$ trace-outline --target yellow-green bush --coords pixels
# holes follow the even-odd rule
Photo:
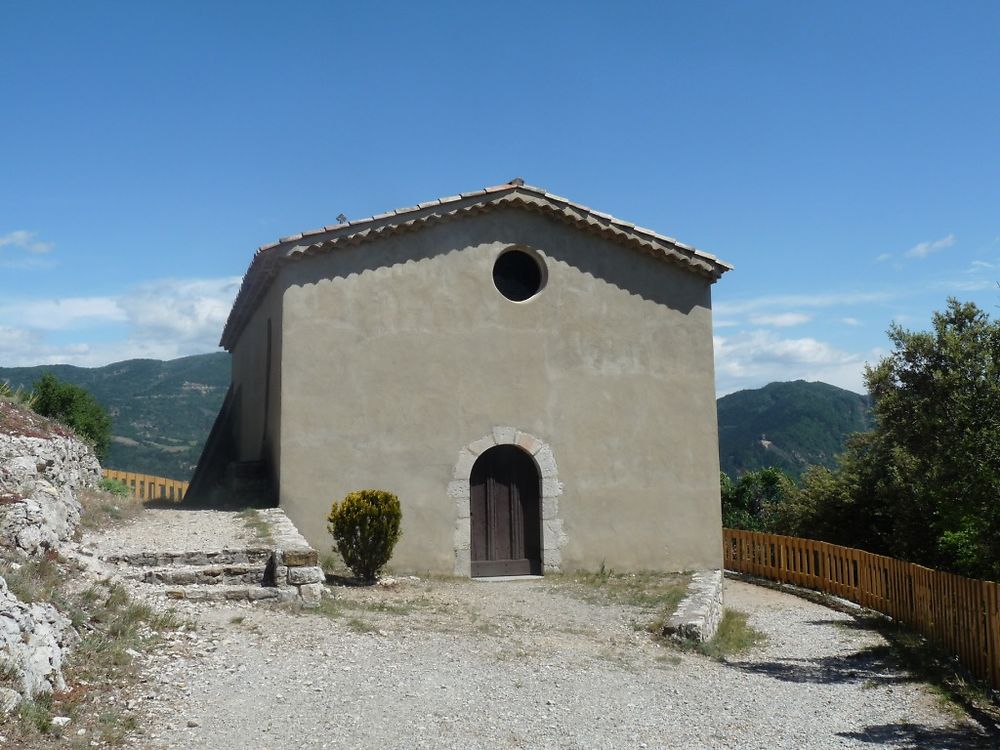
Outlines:
[[[334,502],[328,517],[328,529],[335,541],[334,549],[339,553],[348,567],[357,577],[369,582],[373,582],[390,559],[394,548],[401,535],[401,508],[397,496],[387,491],[370,489],[363,489],[348,494],[341,503]]]

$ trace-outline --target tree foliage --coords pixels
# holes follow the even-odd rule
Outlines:
[[[724,472],[720,476],[721,486],[723,523],[724,527],[761,531],[772,531],[781,508],[790,502],[795,492],[795,484],[781,469],[770,467],[743,473],[734,483]]]
[[[34,394],[32,408],[39,414],[62,422],[70,427],[80,436],[90,441],[98,458],[103,460],[106,456],[110,444],[111,430],[111,419],[107,411],[84,388],[59,380],[55,375],[46,372],[33,385]]]
[[[861,548],[974,577],[1000,578],[1000,325],[975,305],[950,299],[945,311],[934,314],[930,332],[911,332],[895,324],[888,331],[894,350],[864,374],[873,402],[874,430],[851,438],[836,470],[812,469],[805,476],[792,502],[784,509],[783,532]]]
[[[390,559],[394,548],[401,535],[401,507],[396,495],[383,490],[365,489],[349,493],[341,503],[334,502],[328,517],[328,529],[335,541],[335,548],[346,564],[356,576],[367,582],[373,582]]]

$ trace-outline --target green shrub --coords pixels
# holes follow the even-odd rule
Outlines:
[[[397,496],[387,491],[366,489],[349,493],[341,503],[334,502],[328,517],[328,529],[335,541],[334,549],[339,553],[350,570],[358,577],[367,582],[373,582],[391,557],[393,550],[401,535],[401,509]]]
[[[110,444],[111,430],[111,419],[107,411],[91,394],[81,387],[60,380],[51,373],[46,373],[33,385],[34,393],[34,402],[32,408],[39,414],[59,421],[71,427],[76,433],[92,442],[97,457],[103,460],[106,456]]]
[[[127,498],[131,496],[131,489],[126,483],[120,480],[107,478],[102,478],[98,484],[98,488],[104,491],[123,498]]]

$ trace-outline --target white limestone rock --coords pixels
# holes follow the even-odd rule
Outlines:
[[[23,603],[10,591],[4,578],[0,577],[0,664],[5,680],[0,697],[0,712],[14,708],[22,699],[67,688],[61,671],[64,652],[80,640],[69,620],[48,603]],[[15,692],[20,698],[13,698]]]
[[[0,545],[21,555],[34,556],[56,548],[71,537],[79,521],[81,507],[74,494],[79,488],[94,486],[101,477],[101,468],[91,449],[73,436],[55,435],[47,438],[0,434]]]

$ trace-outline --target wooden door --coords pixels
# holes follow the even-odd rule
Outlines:
[[[470,478],[471,500],[470,518],[471,526],[471,573],[473,577],[541,574],[541,545],[540,478],[532,457],[515,446],[504,445],[492,448],[479,457],[473,467]]]

